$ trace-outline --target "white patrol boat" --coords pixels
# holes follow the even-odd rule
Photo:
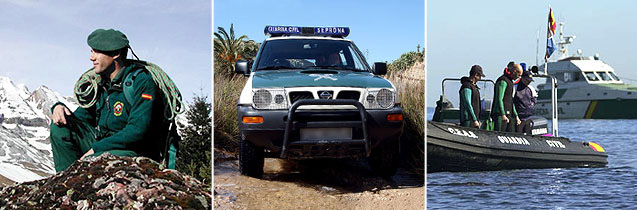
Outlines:
[[[599,55],[591,56],[581,56],[581,49],[576,54],[568,57],[567,45],[572,43],[575,36],[563,36],[563,23],[560,23],[560,40],[559,44],[561,55],[557,61],[552,61],[548,63],[547,71],[549,75],[555,77],[557,81],[557,95],[558,107],[557,112],[562,119],[633,119],[637,118],[637,109],[633,109],[637,104],[637,86],[626,84],[617,76],[614,69],[609,65],[599,59]],[[538,85],[538,99],[535,109],[535,114],[543,116],[547,118],[551,116],[551,81],[547,79],[547,83]],[[544,70],[544,65],[540,65],[538,69]]]

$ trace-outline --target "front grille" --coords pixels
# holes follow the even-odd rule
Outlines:
[[[289,95],[291,104],[292,104],[298,100],[303,99],[314,99],[314,98],[311,92],[307,91],[298,91],[296,92],[290,92]]]
[[[320,91],[318,91],[317,94],[319,97],[319,99],[333,99],[334,97],[334,91],[330,91],[322,90]]]
[[[338,93],[337,99],[351,99],[356,100],[358,101],[360,97],[360,92],[356,91],[342,91]]]

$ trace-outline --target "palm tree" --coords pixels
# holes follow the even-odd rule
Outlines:
[[[231,24],[230,31],[229,35],[223,27],[217,27],[218,32],[215,32],[214,35],[216,37],[214,40],[214,51],[215,55],[222,59],[222,60],[228,62],[232,67],[235,62],[244,56],[240,53],[243,51],[242,48],[243,42],[247,41],[248,37],[245,35],[240,36],[239,38],[235,38],[235,32],[234,34],[233,24]]]

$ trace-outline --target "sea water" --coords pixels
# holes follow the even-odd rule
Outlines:
[[[604,168],[533,169],[511,170],[480,172],[444,172],[427,174],[426,182],[427,186],[426,199],[427,209],[598,209],[630,209],[637,208],[637,120],[559,120],[559,135],[575,141],[592,141],[601,145],[608,154],[608,165]],[[430,120],[434,109],[428,108],[428,117]]]

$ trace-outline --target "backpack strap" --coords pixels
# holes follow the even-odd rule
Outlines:
[[[135,78],[146,69],[142,67],[143,68],[135,68],[134,72],[128,74],[125,78],[122,85],[125,100],[130,104],[131,100],[135,97],[135,91],[133,87]]]
[[[181,139],[177,132],[177,126],[175,120],[173,119],[169,126],[169,133],[167,136],[165,153],[165,157],[163,157],[164,161],[163,161],[166,168],[171,169],[176,169],[176,159],[177,153],[179,149],[179,145],[178,143]]]

